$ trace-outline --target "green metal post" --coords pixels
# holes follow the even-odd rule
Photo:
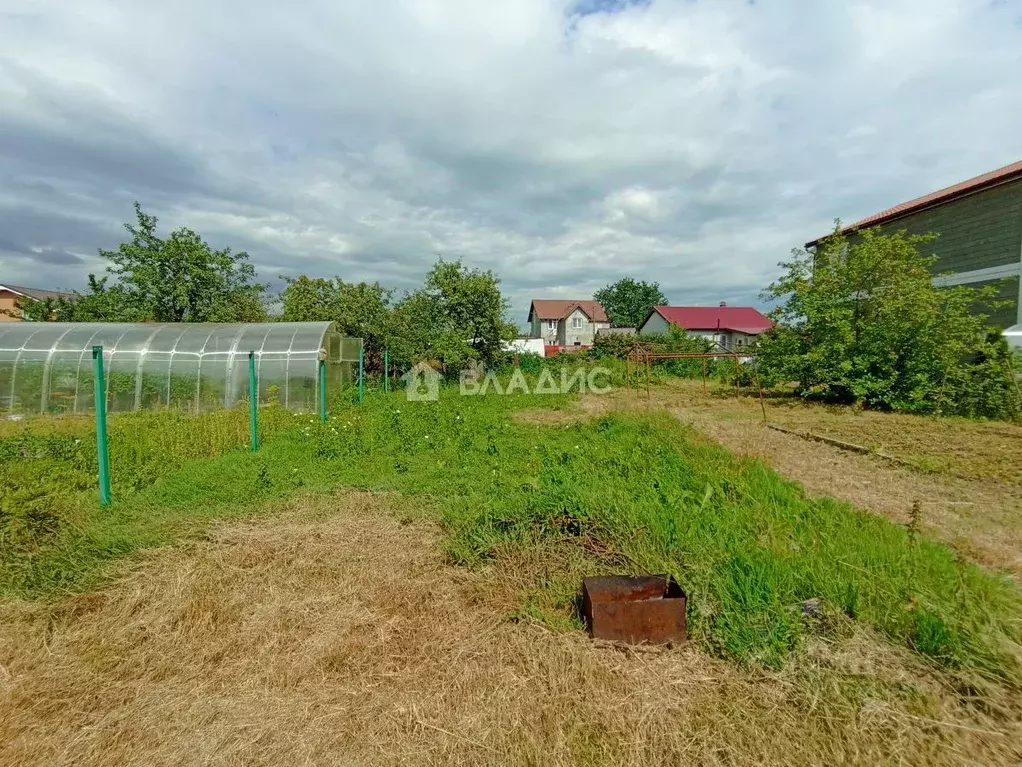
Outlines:
[[[104,506],[109,505],[111,501],[108,439],[107,434],[106,389],[102,345],[97,345],[92,348],[94,364],[94,392],[96,417],[99,491],[100,504]]]
[[[389,394],[389,349],[385,348],[384,357],[384,392]]]
[[[360,347],[359,356],[358,381],[358,400],[360,404],[364,401],[364,346]]]
[[[254,351],[249,351],[249,363],[248,367],[249,377],[250,423],[250,447],[252,452],[256,452],[258,448],[258,385],[256,369],[256,357]]]
[[[319,386],[319,412],[321,422],[325,423],[327,420],[327,406],[326,383],[327,379],[326,372],[326,361],[321,359],[318,366]]]

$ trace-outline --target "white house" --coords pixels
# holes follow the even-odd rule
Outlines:
[[[691,336],[705,338],[725,349],[736,349],[754,342],[758,336],[773,326],[773,322],[759,311],[751,307],[729,307],[723,301],[718,307],[654,307],[638,329],[639,336],[664,334],[672,324],[680,327]]]
[[[610,324],[602,305],[593,300],[558,300],[536,299],[531,302],[528,320],[531,327],[531,337],[543,339],[546,345],[571,346],[589,346],[593,344],[597,330],[609,328]]]

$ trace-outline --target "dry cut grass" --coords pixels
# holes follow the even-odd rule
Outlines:
[[[0,763],[45,765],[178,764],[604,764],[1017,763],[1022,758],[1019,716],[1008,699],[985,698],[983,706],[962,704],[962,694],[912,656],[858,630],[815,643],[780,674],[744,670],[689,647],[670,651],[630,650],[594,645],[579,631],[553,632],[534,622],[509,619],[523,590],[535,587],[558,561],[556,550],[502,555],[486,570],[470,572],[445,565],[432,524],[393,513],[397,498],[363,493],[290,501],[273,520],[220,525],[202,542],[154,552],[101,591],[47,604],[0,604]]]

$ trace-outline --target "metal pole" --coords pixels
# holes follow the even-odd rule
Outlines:
[[[358,387],[358,402],[362,403],[364,399],[364,344],[360,348],[359,352]]]
[[[248,355],[248,366],[250,413],[250,447],[252,452],[256,452],[258,448],[258,418],[257,414],[258,406],[258,385],[256,369],[256,356],[254,351],[250,351]]]
[[[645,360],[646,378],[646,389],[647,407],[651,396],[650,393],[651,363],[648,353]]]
[[[326,373],[326,361],[321,359],[318,366],[319,386],[319,413],[321,422],[325,423],[327,420],[327,406],[326,383],[327,378]]]
[[[389,393],[389,349],[385,347],[384,356],[384,389],[385,393]]]
[[[106,395],[105,377],[102,345],[92,346],[92,351],[94,363],[94,391],[97,437],[98,474],[99,486],[99,500],[101,505],[105,506],[110,504],[111,496],[107,426]]]
[[[763,422],[766,423],[767,419],[764,400],[764,394],[762,385],[758,370],[758,359],[757,361],[757,365],[755,370],[756,382],[759,392],[759,397],[763,418]]]

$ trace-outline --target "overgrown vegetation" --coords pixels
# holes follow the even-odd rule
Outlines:
[[[59,426],[32,441],[17,433],[4,437],[5,464],[19,474],[5,493],[30,492],[51,513],[48,523],[15,521],[10,509],[23,508],[23,499],[4,507],[3,534],[19,546],[4,546],[0,582],[7,593],[40,594],[89,584],[103,562],[141,547],[170,541],[203,519],[256,512],[262,499],[343,485],[413,493],[428,501],[448,532],[447,547],[454,561],[472,566],[502,549],[554,544],[577,550],[588,572],[640,569],[673,573],[690,593],[692,634],[712,652],[758,664],[777,666],[813,632],[827,630],[827,619],[805,619],[799,604],[820,597],[826,614],[845,614],[943,664],[1019,681],[1019,670],[1009,648],[1020,639],[1017,621],[1022,599],[1016,587],[957,558],[952,552],[885,520],[830,500],[814,500],[758,463],[743,460],[701,440],[668,415],[626,415],[545,425],[515,421],[512,412],[523,407],[564,408],[569,401],[561,396],[443,397],[439,403],[409,403],[399,396],[372,395],[363,407],[340,407],[328,424],[280,413],[281,425],[257,455],[243,452],[244,434],[231,413],[182,419],[174,440],[163,420],[117,416],[111,422],[124,436],[114,447],[115,506],[97,509],[87,449],[75,458],[74,436]],[[570,616],[580,572],[553,567],[543,588],[530,595],[539,614]],[[63,464],[78,487],[63,493],[48,479],[50,468]],[[239,449],[216,459],[187,460],[231,445]],[[138,430],[127,440],[126,422]]]
[[[930,270],[934,260],[921,255],[919,247],[933,238],[897,233],[886,235],[868,229],[849,241],[837,232],[822,242],[814,252],[800,250],[783,266],[785,274],[768,288],[764,298],[782,303],[772,314],[779,324],[760,341],[759,351],[764,373],[777,382],[796,381],[798,394],[844,403],[861,403],[872,408],[1005,419],[1022,415],[1018,386],[1013,379],[1011,357],[1004,339],[974,309],[990,303],[998,288],[934,287]]]

